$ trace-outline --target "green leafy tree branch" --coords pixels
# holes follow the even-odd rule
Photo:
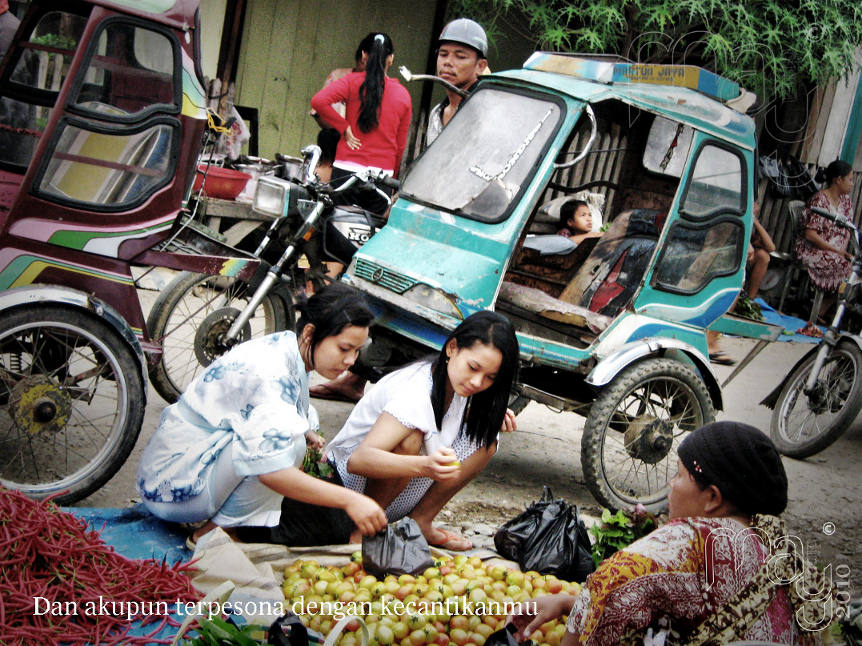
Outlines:
[[[853,69],[855,52],[862,44],[862,3],[855,0],[451,0],[449,10],[451,15],[473,17],[484,26],[493,41],[503,32],[513,33],[533,43],[535,49],[614,54],[642,63],[671,63],[700,65],[736,82],[758,94],[762,106],[776,99],[787,99],[809,88],[847,75]]]

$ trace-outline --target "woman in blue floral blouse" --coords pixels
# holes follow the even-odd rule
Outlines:
[[[386,525],[385,513],[370,497],[310,476],[299,469],[306,451],[306,443],[322,446],[322,438],[314,432],[318,426],[317,413],[309,406],[308,375],[312,369],[330,380],[351,367],[367,339],[373,316],[359,293],[342,283],[334,283],[310,298],[303,307],[297,333],[281,332],[244,342],[211,364],[206,371],[192,382],[178,401],[164,410],[159,425],[145,449],[137,473],[137,486],[145,505],[157,517],[177,523],[209,521],[192,536],[193,541],[214,528],[271,527],[278,525],[282,497],[342,510],[363,534],[372,535]]]

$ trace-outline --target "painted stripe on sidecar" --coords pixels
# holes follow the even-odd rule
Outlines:
[[[696,307],[684,307],[671,305],[663,303],[652,303],[642,309],[637,313],[664,320],[671,320],[681,323],[703,327],[705,323],[710,324],[726,312],[739,290],[738,288],[725,288],[716,293],[709,299]]]
[[[82,266],[27,254],[19,254],[7,263],[4,262],[3,256],[8,254],[0,252],[0,264],[4,264],[4,268],[0,275],[0,291],[26,285],[32,284],[41,272],[50,267],[56,267],[66,271],[94,277],[131,286],[134,282],[130,277],[97,271],[87,267]]]
[[[173,218],[171,220],[148,228],[138,229],[129,233],[85,231],[58,231],[50,237],[49,243],[102,255],[117,257],[119,246],[125,241],[146,237],[156,232],[166,230],[172,226]]]
[[[231,258],[224,261],[220,270],[218,275],[230,277],[233,277],[239,274],[248,263],[246,259]]]
[[[76,237],[88,232],[94,236],[112,236],[153,230],[171,225],[176,217],[174,213],[152,221],[142,228],[140,223],[123,226],[114,226],[95,231],[92,225],[84,225],[39,218],[24,218],[13,223],[9,233],[34,240],[67,246],[73,246],[62,241],[60,236],[66,235]]]

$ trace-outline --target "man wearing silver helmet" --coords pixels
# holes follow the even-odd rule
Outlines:
[[[469,92],[478,81],[479,76],[487,70],[487,37],[483,28],[473,20],[462,18],[449,22],[444,28],[438,40],[437,63],[437,75],[458,88]],[[439,135],[442,129],[453,117],[464,97],[447,88],[447,97],[430,111],[425,146],[430,145]]]

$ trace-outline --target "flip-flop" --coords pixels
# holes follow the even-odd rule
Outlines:
[[[456,533],[440,528],[434,528],[439,532],[443,534],[445,538],[441,541],[431,542],[429,540],[429,545],[443,549],[454,551],[464,551],[472,549],[473,545],[469,539]]]
[[[321,399],[354,403],[358,402],[361,396],[353,395],[349,395],[339,390],[334,389],[325,384],[318,384],[310,388],[309,391],[310,396],[314,398]]]
[[[733,365],[737,362],[729,356],[723,351],[717,351],[719,352],[710,353],[709,356],[710,362],[722,365]]]

